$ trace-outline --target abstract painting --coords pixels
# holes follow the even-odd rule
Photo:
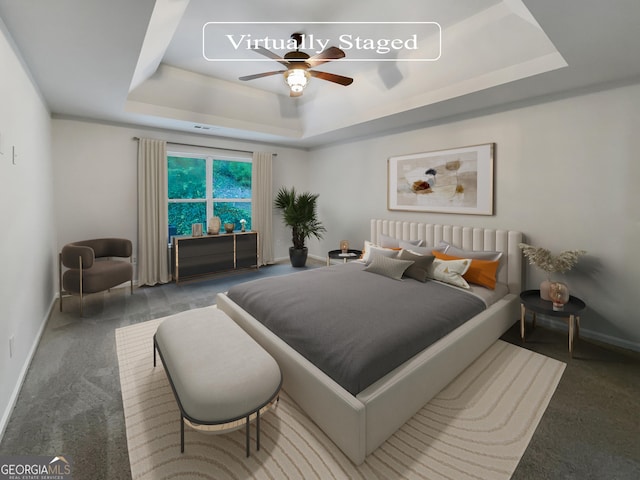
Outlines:
[[[483,215],[493,215],[493,168],[495,144],[489,143],[480,145],[390,157],[388,161],[388,210],[395,210]]]

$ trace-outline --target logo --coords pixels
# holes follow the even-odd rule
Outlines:
[[[440,58],[442,51],[442,33],[440,25],[436,22],[218,22],[210,21],[203,25],[203,43],[202,56],[209,61],[270,61],[255,55],[256,48],[263,48],[283,56],[289,51],[295,50],[299,47],[290,35],[295,32],[309,32],[303,33],[299,49],[311,55],[319,54],[331,46],[338,47],[347,54],[340,62],[360,61],[395,62],[415,61],[422,62],[436,61]]]
[[[72,480],[72,465],[69,459],[64,456],[0,456],[0,480]]]

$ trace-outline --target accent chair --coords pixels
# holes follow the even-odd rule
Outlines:
[[[63,294],[75,294],[80,296],[80,315],[83,316],[83,295],[105,291],[123,283],[130,282],[131,295],[133,292],[132,242],[128,239],[114,238],[101,238],[69,243],[63,247],[59,255],[60,312],[62,309]],[[115,259],[112,257],[129,258],[129,262]],[[63,266],[67,269],[63,273]]]

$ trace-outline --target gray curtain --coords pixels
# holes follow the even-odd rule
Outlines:
[[[168,216],[167,157],[165,141],[145,138],[140,138],[138,149],[138,285],[153,285],[171,281],[168,257]]]
[[[258,261],[259,265],[265,265],[274,263],[272,222],[273,212],[272,179],[272,154],[264,152],[254,152],[252,160],[252,229],[258,232],[259,236]]]

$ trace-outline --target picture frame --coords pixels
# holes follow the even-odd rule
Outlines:
[[[495,143],[483,144],[442,150],[388,157],[388,210],[484,215],[493,215],[493,188]]]

